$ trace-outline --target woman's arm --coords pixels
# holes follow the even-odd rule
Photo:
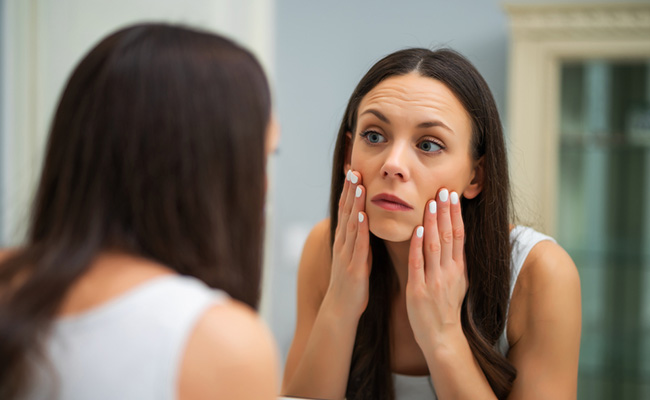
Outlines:
[[[417,342],[424,354],[437,396],[440,400],[457,399],[496,399],[486,378],[474,357],[468,342],[463,332],[460,318],[462,302],[468,287],[464,251],[464,230],[458,194],[441,189],[436,200],[431,200],[427,205],[422,226],[416,228],[411,240],[406,297],[409,320]]]
[[[298,274],[297,316],[296,329],[285,367],[282,393],[286,395],[332,399],[344,397],[353,345],[356,332],[356,322],[347,323],[337,320],[337,315],[343,310],[334,310],[331,303],[324,303],[324,298],[328,287],[331,258],[329,247],[329,219],[320,222],[312,231],[305,244]]]
[[[271,333],[253,310],[241,303],[230,300],[227,304],[211,307],[199,320],[188,341],[180,368],[178,387],[178,398],[184,400],[225,399],[276,400],[278,393],[279,363],[276,348]]]
[[[517,376],[509,399],[575,399],[577,395],[578,366],[581,328],[581,306],[580,283],[577,269],[568,254],[558,245],[548,240],[539,243],[532,249],[527,258],[517,281],[511,302],[508,327],[508,339],[511,345],[508,357],[517,369]]]
[[[466,274],[463,254],[464,232],[459,202],[442,201],[438,198],[436,213],[427,213],[424,218],[424,237],[413,235],[409,263],[409,279],[407,287],[407,303],[410,321],[418,342],[424,354],[439,399],[492,399],[496,398],[472,353],[460,324],[460,307],[466,288]],[[541,242],[533,248],[522,268],[510,306],[507,338],[512,345],[508,357],[517,369],[517,374],[509,399],[567,399],[576,397],[577,375],[580,334],[580,285],[576,268],[569,256],[557,245],[551,242]]]
[[[313,229],[306,242],[299,268],[298,283],[298,310],[296,330],[285,368],[283,394],[324,399],[343,399],[345,394],[358,321],[368,302],[368,279],[370,271],[368,224],[364,213],[362,222],[359,218],[365,199],[365,189],[347,180],[339,204],[339,216],[332,258],[330,250],[329,220],[322,221]]]

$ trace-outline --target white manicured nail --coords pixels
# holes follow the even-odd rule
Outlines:
[[[429,211],[431,214],[435,214],[437,210],[437,203],[435,201],[431,201],[429,204]]]
[[[358,182],[358,177],[354,174],[352,172],[350,178],[352,183],[355,184]]]
[[[457,193],[456,192],[452,192],[450,195],[450,200],[453,205],[457,204],[459,200],[459,197]]]
[[[448,200],[449,194],[448,190],[446,189],[444,189],[439,192],[439,199],[441,202],[445,202]]]
[[[359,222],[363,222],[364,221],[364,217],[362,213],[360,211],[358,215]]]
[[[361,187],[358,186],[356,189],[355,194],[356,198],[357,198],[361,197],[362,193]]]
[[[351,179],[351,174],[352,174],[351,170],[348,170],[346,177],[346,180],[350,181]]]
[[[422,238],[423,236],[424,230],[423,226],[419,226],[416,230],[416,234],[418,238]]]

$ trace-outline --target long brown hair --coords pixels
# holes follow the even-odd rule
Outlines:
[[[160,24],[141,24],[119,30],[99,42],[75,68],[62,94],[50,131],[45,160],[34,203],[25,246],[0,266],[0,399],[13,398],[29,384],[28,362],[52,323],[66,290],[86,271],[94,258],[103,250],[117,250],[154,260],[182,274],[197,277],[212,287],[224,289],[233,297],[256,308],[260,289],[265,181],[265,133],[270,117],[270,95],[267,80],[259,63],[249,51],[218,35],[187,28]]]
[[[487,84],[473,65],[459,53],[448,49],[433,50],[416,48],[398,51],[387,56],[375,64],[360,81],[351,96],[339,130],[334,155],[330,204],[331,236],[333,240],[337,223],[338,203],[345,177],[343,173],[347,147],[353,142],[346,140],[346,132],[355,133],[358,106],[364,96],[384,79],[413,72],[442,82],[454,93],[471,117],[472,127],[471,153],[475,161],[483,156],[484,178],[481,194],[472,199],[462,199],[462,211],[466,234],[466,259],[469,288],[462,305],[461,320],[463,330],[475,357],[498,398],[505,398],[509,393],[516,375],[515,367],[494,348],[504,329],[509,296],[511,246],[509,239],[509,226],[511,207],[508,170],[503,132],[495,102]],[[389,326],[392,301],[399,291],[395,272],[383,241],[372,234],[370,240],[373,264],[370,277],[369,303],[359,322],[352,358],[346,393],[348,399],[394,399],[394,392],[391,375]]]

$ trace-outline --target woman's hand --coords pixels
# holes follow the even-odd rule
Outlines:
[[[316,226],[306,241],[298,277],[298,315],[296,323],[296,333],[287,359],[284,376],[283,393],[291,396],[327,399],[343,399],[345,395],[359,318],[367,306],[369,293],[370,255],[368,220],[364,210],[366,191],[361,184],[361,174],[349,171],[339,200],[338,217],[332,249],[330,251],[330,220]]]
[[[463,335],[461,324],[461,306],[468,287],[464,251],[464,230],[458,193],[454,192],[450,194],[446,188],[438,192],[438,199],[430,201],[426,207],[423,226],[417,227],[412,237],[409,254],[408,280],[406,290],[406,301],[409,320],[417,342],[425,354]]]
[[[330,283],[323,303],[334,307],[337,313],[343,317],[349,317],[358,320],[365,309],[368,302],[370,268],[371,264],[371,254],[369,246],[369,236],[367,216],[364,211],[366,191],[361,184],[361,178],[358,172],[348,171],[347,176],[339,202],[338,220],[333,247]]]

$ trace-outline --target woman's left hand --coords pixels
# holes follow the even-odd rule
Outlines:
[[[463,335],[461,324],[461,306],[468,287],[464,248],[464,227],[461,212],[459,197],[456,192],[449,193],[447,189],[443,189],[438,192],[438,200],[431,200],[426,206],[423,226],[418,226],[412,236],[409,253],[408,279],[406,289],[406,302],[409,321],[418,344],[425,354]]]

